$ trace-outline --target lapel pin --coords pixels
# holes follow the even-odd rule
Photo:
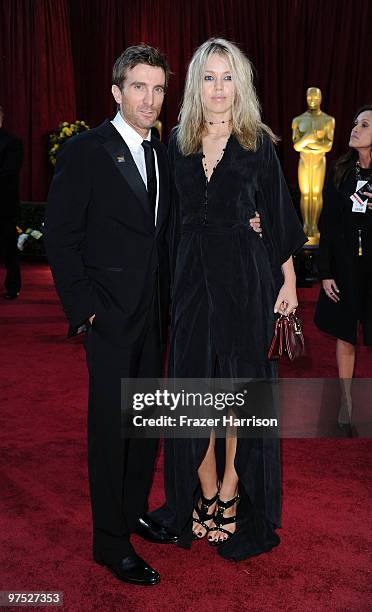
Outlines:
[[[122,163],[125,162],[125,157],[123,156],[117,156],[117,161],[118,163]]]

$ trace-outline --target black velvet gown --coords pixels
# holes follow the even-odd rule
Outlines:
[[[202,164],[202,153],[183,157],[178,148],[175,130],[169,144],[169,157],[175,185],[172,240],[173,276],[170,376],[180,378],[200,378],[217,376],[223,378],[276,378],[277,364],[267,359],[267,351],[273,335],[274,321],[273,307],[283,280],[281,266],[306,240],[288,192],[272,142],[265,133],[256,152],[245,151],[231,135],[223,156],[207,184]],[[217,549],[223,557],[239,560],[269,549],[280,541],[274,530],[280,525],[281,503],[279,439],[250,439],[238,437],[235,465],[239,480],[240,501],[236,534]],[[180,536],[179,546],[190,547],[192,540],[192,508],[200,493],[197,471],[210,441],[198,439],[166,439],[165,444],[165,505],[152,513],[153,518]],[[249,221],[256,211],[260,211],[263,239],[250,228]],[[223,475],[223,461],[217,462]],[[217,447],[225,441],[217,439]]]

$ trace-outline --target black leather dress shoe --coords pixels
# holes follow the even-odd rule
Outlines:
[[[4,298],[8,300],[12,300],[17,298],[18,297],[20,293],[18,292],[12,292],[8,291],[4,294]]]
[[[138,526],[135,533],[148,541],[153,543],[164,544],[177,543],[178,537],[169,533],[165,527],[159,525],[151,519],[148,515],[145,515],[139,519]]]
[[[348,422],[344,422],[338,421],[337,426],[338,424],[338,427],[344,434],[346,438],[351,438],[353,437],[352,428],[351,424]]]
[[[132,584],[147,586],[158,584],[160,581],[160,576],[158,572],[152,568],[141,558],[134,552],[117,562],[105,562],[99,555],[95,554],[94,559],[98,564],[106,566],[119,580]]]

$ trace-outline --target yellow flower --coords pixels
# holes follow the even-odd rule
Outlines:
[[[66,121],[60,123],[57,129],[53,133],[49,135],[49,149],[48,154],[50,161],[54,166],[56,162],[56,154],[59,148],[67,139],[76,134],[86,130],[90,129],[88,125],[84,121],[76,120],[75,122],[69,123]]]

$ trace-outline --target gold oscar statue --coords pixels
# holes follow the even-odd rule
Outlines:
[[[323,112],[320,108],[322,98],[320,88],[311,87],[306,90],[308,110],[292,120],[292,136],[295,150],[300,153],[298,172],[298,177],[301,196],[301,210],[304,222],[304,231],[308,238],[307,245],[315,245],[319,243],[319,231],[317,225],[322,207],[322,194],[325,176],[326,166],[325,154],[331,150],[333,142],[335,123],[335,119]]]
[[[156,131],[157,129],[157,134],[159,138],[159,140],[162,140],[162,122],[159,120],[158,120],[154,123],[153,127]]]

